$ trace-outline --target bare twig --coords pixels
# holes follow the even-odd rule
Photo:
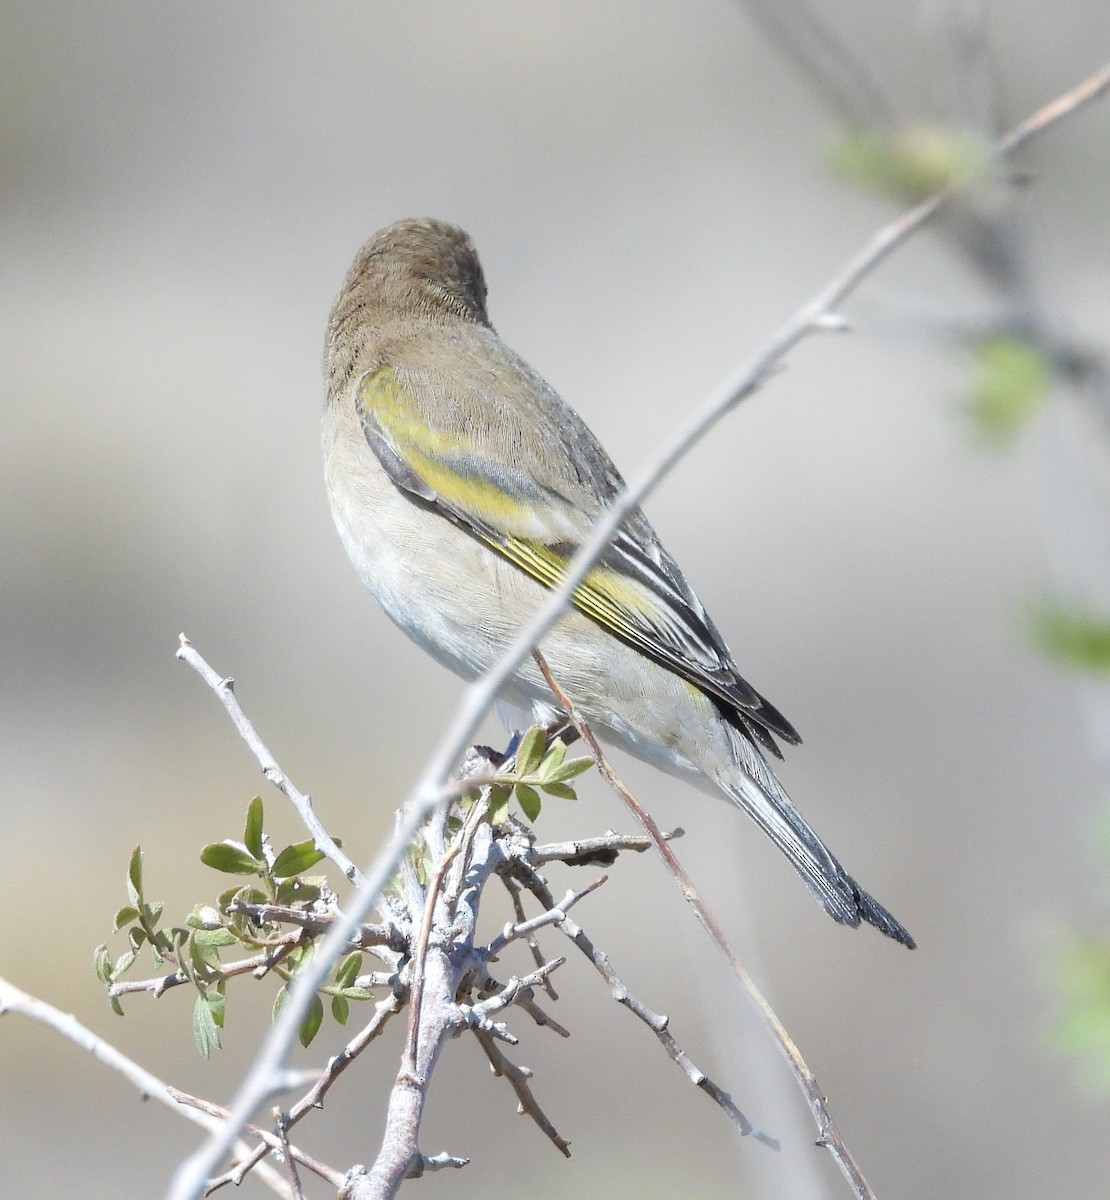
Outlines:
[[[862,62],[817,15],[808,0],[792,0],[787,4],[771,0],[742,0],[741,5],[770,41],[803,71],[842,120],[853,126],[888,126],[893,120],[892,110],[881,89]]]
[[[514,925],[507,925],[500,935],[491,940],[486,949],[486,958],[493,958],[510,942],[520,937],[529,935],[540,928],[553,924],[561,924],[570,908],[607,881],[608,876],[601,876],[591,884],[579,891],[568,891],[562,900],[542,913],[530,919],[519,921]]]
[[[217,971],[221,978],[229,978],[253,972],[260,977],[267,973],[296,946],[302,941],[300,932],[289,934],[278,939],[265,950],[248,958],[220,964]],[[191,981],[185,973],[179,970],[164,975],[142,980],[114,981],[108,988],[108,995],[116,998],[128,994],[147,992],[158,998],[166,991]]]
[[[736,954],[715,917],[701,898],[692,881],[668,845],[653,818],[638,803],[617,775],[581,714],[553,677],[541,653],[536,649],[534,656],[547,683],[593,754],[601,772],[644,828],[700,922],[726,957],[738,979],[765,1021],[786,1058],[809,1106],[818,1130],[818,1143],[827,1148],[859,1200],[874,1200],[874,1195],[844,1141],[828,1109],[826,1100],[815,1078],[790,1035]]]
[[[343,852],[317,817],[311,797],[299,791],[280,767],[246,715],[234,692],[234,679],[221,677],[194,648],[183,632],[179,637],[179,647],[175,657],[191,666],[217,695],[239,733],[259,763],[267,780],[290,800],[301,819],[315,840],[316,848],[333,862],[353,885],[362,886],[363,878],[358,868]]]
[[[123,1077],[136,1088],[142,1097],[156,1100],[174,1112],[211,1133],[220,1129],[224,1121],[205,1112],[181,1106],[175,1090],[83,1025],[71,1014],[64,1013],[48,1003],[21,990],[0,976],[0,1017],[10,1014],[18,1014],[47,1026]],[[288,1200],[292,1200],[292,1194],[286,1182],[279,1173],[267,1164],[262,1164],[257,1176],[275,1194]],[[251,1149],[239,1139],[234,1142],[234,1154],[237,1159],[245,1159],[251,1156]]]
[[[532,1072],[508,1060],[489,1034],[475,1029],[475,1035],[490,1063],[491,1069],[495,1075],[506,1079],[517,1096],[519,1113],[530,1117],[564,1156],[570,1158],[570,1143],[560,1135],[537,1101],[528,1082]]]
[[[582,865],[588,863],[612,863],[620,851],[644,852],[652,847],[651,839],[637,835],[621,835],[611,831],[600,837],[538,845],[534,847],[529,857],[533,864],[538,865],[552,861],[561,861],[569,865]],[[678,828],[663,834],[666,839],[671,840],[684,836],[684,829]]]
[[[740,1111],[729,1095],[696,1066],[670,1033],[667,1018],[653,1012],[630,991],[614,970],[607,956],[572,919],[564,915],[558,927],[595,967],[608,984],[613,998],[633,1013],[655,1033],[665,1050],[692,1082],[718,1104],[737,1127],[742,1136],[750,1134],[768,1146],[778,1150],[779,1143],[756,1126]],[[524,880],[527,887],[543,905],[553,906],[553,898],[543,878],[529,866],[525,871]]]
[[[953,197],[950,188],[926,199],[880,229],[834,278],[796,311],[753,358],[741,366],[674,437],[636,482],[613,502],[569,565],[561,583],[522,628],[494,667],[466,690],[464,700],[408,798],[402,820],[365,872],[365,879],[346,912],[293,982],[285,1005],[239,1088],[227,1124],[182,1163],[170,1189],[170,1200],[195,1200],[244,1121],[265,1100],[314,994],[350,936],[378,898],[423,822],[441,807],[447,779],[495,697],[562,612],[577,587],[623,521],[689,449],[725,415],[761,386],[789,350],[820,327],[821,320],[895,249],[933,217]],[[1059,119],[1102,94],[1110,84],[1110,66],[1044,107],[996,144],[995,153],[1003,156]]]
[[[337,1188],[343,1184],[345,1173],[332,1168],[300,1150],[289,1143],[286,1130],[288,1122],[282,1123],[278,1114],[282,1131],[276,1134],[259,1125],[249,1124],[244,1127],[264,1144],[259,1148],[263,1155],[272,1150],[286,1156],[289,1160],[298,1162]],[[181,1105],[219,1119],[226,1119],[228,1111],[220,1106],[171,1087],[169,1091],[174,1100]],[[238,1169],[210,1182],[209,1191],[229,1183],[240,1184],[248,1172]],[[252,1157],[258,1158],[258,1149]]]

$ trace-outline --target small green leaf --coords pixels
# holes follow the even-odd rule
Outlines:
[[[350,1007],[348,1000],[342,995],[333,995],[331,998],[331,1009],[334,1020],[341,1026],[346,1024],[349,1017]]]
[[[279,1018],[282,1009],[288,998],[288,987],[283,985],[278,991],[275,997],[271,1017],[273,1023],[276,1023]]]
[[[304,841],[294,842],[293,846],[288,846],[278,855],[270,869],[270,874],[278,878],[288,878],[294,875],[299,875],[316,865],[325,856],[316,849],[316,842],[309,838]]]
[[[491,823],[496,824],[502,819],[511,793],[509,788],[504,785],[496,784],[490,786],[488,806],[489,819]]]
[[[210,1057],[212,1050],[220,1048],[219,1032],[208,1000],[203,992],[195,999],[193,1013],[193,1034],[198,1053],[206,1060]]]
[[[302,1045],[307,1048],[315,1037],[323,1020],[324,1011],[321,997],[317,994],[313,998],[298,1031],[298,1037]]]
[[[341,987],[350,986],[358,976],[362,963],[363,956],[360,952],[356,951],[349,954],[344,958],[336,972],[336,986]]]
[[[109,1004],[113,1012],[120,1016],[124,1016],[124,1011],[121,1003],[117,996],[109,994]]]
[[[223,980],[220,985],[207,992],[205,997],[215,1024],[219,1029],[224,1027],[226,1011],[226,997],[222,989]]]
[[[186,919],[187,926],[192,929],[215,929],[222,928],[223,922],[222,914],[215,908],[209,905],[197,905]]]
[[[591,757],[585,756],[565,761],[547,776],[551,782],[565,782],[586,772],[594,765],[594,761]]]
[[[137,926],[129,929],[128,934],[128,942],[132,951],[138,952],[144,943],[148,941],[148,936],[145,930]]]
[[[531,822],[535,822],[539,815],[541,807],[541,798],[534,788],[520,783],[515,789],[515,796],[525,817]]]
[[[97,976],[102,983],[109,984],[112,979],[112,967],[107,945],[101,944],[96,949],[94,953],[94,964]]]
[[[567,745],[560,739],[555,739],[541,763],[539,773],[546,778],[563,763],[567,750]]]
[[[134,962],[136,957],[136,950],[128,950],[117,959],[111,971],[111,976],[113,980],[117,978],[128,970]]]
[[[288,846],[279,854],[271,869],[271,874],[277,878],[286,878],[300,874],[322,860],[326,856],[316,849],[313,839],[307,840]]]
[[[577,795],[573,788],[563,783],[551,781],[541,783],[541,787],[544,793],[559,798],[567,800],[577,800]]]
[[[218,948],[230,946],[238,943],[238,939],[227,929],[221,928],[212,930],[208,929],[197,930],[193,936],[194,943],[204,947]]]
[[[275,898],[278,903],[291,905],[299,903],[303,904],[310,903],[318,899],[321,893],[320,886],[308,883],[301,879],[295,877],[280,880],[277,889]]]
[[[127,888],[131,905],[137,908],[141,905],[142,889],[142,853],[140,845],[135,845],[129,860]]]
[[[142,914],[144,924],[149,928],[153,929],[157,924],[164,909],[164,901],[158,901],[150,903],[143,904]]]
[[[246,848],[256,859],[262,860],[264,856],[262,835],[263,831],[263,803],[260,796],[254,796],[248,806],[243,842]]]
[[[129,905],[120,908],[116,913],[113,919],[112,931],[117,932],[126,925],[137,919],[139,915],[139,911],[134,907]]]
[[[224,873],[239,874],[258,874],[265,865],[248,853],[244,846],[228,841],[224,842],[206,845],[202,850],[200,856],[202,863]]]
[[[343,996],[349,1000],[362,1001],[373,999],[373,992],[368,989],[360,987],[345,987],[342,992]]]
[[[516,773],[523,776],[531,774],[539,764],[543,756],[546,740],[545,730],[539,726],[533,726],[524,732],[516,751]]]

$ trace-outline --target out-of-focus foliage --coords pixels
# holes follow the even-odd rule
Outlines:
[[[1019,337],[1000,336],[982,340],[974,349],[974,372],[966,407],[976,433],[984,442],[995,445],[1008,445],[1025,429],[1041,410],[1049,388],[1049,368],[1044,356],[1036,347]]]
[[[890,135],[859,129],[848,131],[830,150],[830,159],[835,169],[864,188],[903,202],[920,200],[943,187],[964,185],[983,176],[988,162],[986,142],[971,131],[919,124],[903,128]]]
[[[1043,606],[1033,615],[1033,631],[1036,642],[1050,656],[1069,666],[1101,673],[1110,672],[1110,617],[1082,611],[1061,603],[1051,603]]]

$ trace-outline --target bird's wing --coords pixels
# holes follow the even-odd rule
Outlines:
[[[463,424],[440,429],[430,426],[391,366],[385,365],[368,372],[358,383],[354,404],[367,442],[393,483],[416,500],[426,504],[549,589],[558,585],[589,527],[604,507],[605,498],[595,496],[586,519],[572,500],[477,446]],[[618,638],[718,700],[726,716],[734,718],[767,749],[777,754],[774,735],[792,744],[801,740],[789,722],[739,675],[724,644],[696,596],[642,514],[636,512],[618,530],[602,555],[571,595],[573,606]]]

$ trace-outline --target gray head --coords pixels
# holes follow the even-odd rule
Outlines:
[[[487,289],[475,246],[470,236],[457,227],[435,219],[404,219],[379,231],[359,250],[332,310],[328,323],[327,368],[334,385],[349,373],[367,345],[395,330],[397,325],[422,320],[447,323],[466,322],[489,326],[485,303]]]

